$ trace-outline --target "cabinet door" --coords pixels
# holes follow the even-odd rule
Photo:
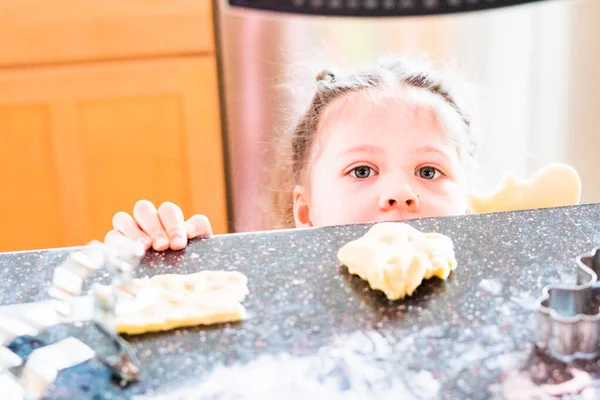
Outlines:
[[[4,224],[0,232],[0,251],[79,245],[93,239],[103,240],[105,233],[110,229],[113,213],[122,210],[131,212],[135,201],[146,198],[158,204],[164,201],[171,201],[181,206],[185,214],[204,213],[211,219],[215,233],[227,233],[226,203],[215,61],[213,57],[192,57],[179,59],[26,69],[0,72],[0,129],[2,137],[0,165],[3,184],[0,207]]]

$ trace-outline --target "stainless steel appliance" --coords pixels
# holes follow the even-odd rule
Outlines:
[[[600,0],[255,0],[215,0],[214,5],[225,131],[232,230],[239,232],[267,229],[261,218],[264,211],[262,195],[268,188],[265,181],[267,162],[271,156],[268,144],[277,130],[289,128],[295,114],[308,104],[317,71],[333,62],[349,68],[369,63],[378,55],[392,53],[421,58],[424,52],[433,62],[453,64],[460,74],[474,83],[479,104],[481,140],[478,189],[491,190],[508,169],[521,177],[528,177],[537,168],[549,162],[566,162],[578,169],[583,181],[582,202],[600,202],[600,171],[595,154],[600,145],[600,136],[596,131],[600,121]],[[308,90],[297,92],[282,90],[280,84],[290,81]]]

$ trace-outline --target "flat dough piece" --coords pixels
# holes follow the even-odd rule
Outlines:
[[[486,196],[470,195],[470,204],[474,213],[498,212],[577,205],[580,201],[581,193],[581,180],[576,170],[572,167],[565,164],[553,163],[538,170],[527,180],[519,180],[511,173],[507,173],[494,192]]]
[[[374,224],[365,235],[344,245],[338,252],[338,258],[348,269],[351,274],[355,274],[367,281],[372,289],[381,290],[391,301],[411,296],[424,279],[429,279],[434,276],[445,280],[457,266],[451,238],[438,233],[424,233],[405,223],[391,222]]]
[[[241,303],[248,293],[247,280],[246,276],[238,272],[214,271],[203,271],[192,274],[169,274],[159,275],[146,279],[136,279],[133,283],[137,290],[135,297],[123,298],[118,302],[116,311],[117,319],[116,323],[118,332],[132,335],[156,331],[164,331],[182,327],[213,324],[238,321],[246,318],[246,310]]]

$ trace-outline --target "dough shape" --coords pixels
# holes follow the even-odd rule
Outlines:
[[[424,279],[429,279],[434,276],[445,280],[456,267],[457,263],[454,255],[453,244],[450,238],[438,233],[424,233],[405,223],[395,222],[386,222],[373,225],[363,236],[346,244],[339,250],[337,255],[340,262],[346,266],[351,274],[355,274],[367,281],[372,289],[381,290],[389,300],[401,299],[407,296],[411,296]]]
[[[116,324],[118,332],[132,335],[150,332],[171,330],[176,328],[238,321],[246,318],[246,310],[241,303],[248,293],[247,280],[246,276],[238,272],[214,271],[203,271],[192,274],[171,274],[157,275],[148,279],[136,279],[133,283],[137,290],[135,297],[125,295],[120,298],[116,308]]]
[[[494,192],[486,196],[470,195],[469,200],[473,212],[478,213],[498,212],[577,205],[581,196],[581,180],[576,170],[572,167],[565,164],[553,163],[538,170],[527,180],[519,180],[511,173],[507,173]]]

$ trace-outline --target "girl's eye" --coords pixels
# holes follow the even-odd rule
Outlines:
[[[417,173],[420,178],[424,179],[431,180],[439,178],[442,174],[438,169],[430,166],[426,166],[418,169]]]
[[[350,175],[351,175],[356,178],[361,179],[365,179],[370,177],[374,175],[375,171],[371,167],[367,166],[359,166],[350,171]]]

